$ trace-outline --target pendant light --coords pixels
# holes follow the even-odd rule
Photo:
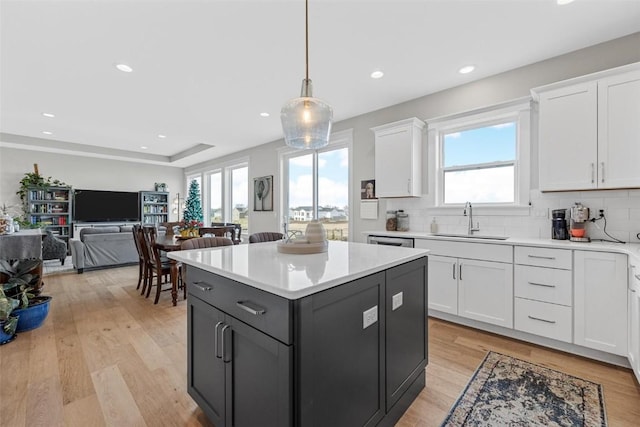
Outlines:
[[[309,78],[308,0],[305,1],[306,76],[302,83],[301,97],[289,100],[281,109],[281,119],[285,142],[290,147],[302,149],[315,149],[323,147],[328,144],[331,131],[333,112],[331,106],[319,99],[312,96],[312,82]]]

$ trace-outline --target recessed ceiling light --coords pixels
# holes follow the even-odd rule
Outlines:
[[[141,146],[140,148],[144,150],[148,149],[148,147],[146,146]]]
[[[267,112],[263,112],[259,114],[261,115],[259,116],[264,117],[268,117],[271,115]]]
[[[158,134],[158,138],[164,139],[165,137],[166,139],[166,135],[160,134]]]
[[[471,65],[467,65],[469,66],[465,66],[459,69],[459,73],[464,74],[466,74],[472,72],[475,68],[475,66]]]
[[[575,0],[557,0],[557,4],[560,5],[565,5],[573,2]]]
[[[43,112],[42,114],[44,117],[53,118],[55,117],[55,115],[51,113],[49,113]]]
[[[43,134],[48,135],[52,135],[53,133],[54,132],[46,131],[42,131]]]
[[[377,70],[373,72],[372,72],[370,76],[371,78],[376,79],[382,78],[384,76],[384,72],[380,71],[381,70]]]
[[[116,64],[116,68],[121,71],[124,72],[129,73],[133,71],[133,68],[126,64],[122,64]]]

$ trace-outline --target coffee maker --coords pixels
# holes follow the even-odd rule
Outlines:
[[[569,232],[571,241],[582,242],[590,242],[590,238],[586,234],[586,224],[589,220],[589,208],[585,207],[580,203],[576,202],[574,206],[570,208],[571,213],[570,228]]]
[[[556,209],[552,211],[552,239],[559,240],[565,240],[569,238],[566,219],[566,209]]]

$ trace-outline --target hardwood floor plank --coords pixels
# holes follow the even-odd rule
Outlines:
[[[92,394],[80,399],[78,399],[64,406],[64,421],[66,427],[84,427],[88,426],[97,427],[102,427],[106,425],[98,399],[96,395]]]
[[[123,426],[142,427],[147,425],[128,387],[116,365],[111,365],[99,370],[92,372],[92,377],[100,405],[107,425],[114,426]]]
[[[0,348],[0,427],[48,427],[52,425],[81,426],[167,426],[214,427],[187,393],[186,302],[180,298],[174,308],[167,293],[162,294],[159,304],[155,305],[136,290],[137,266],[104,270],[90,271],[83,274],[63,273],[47,276],[44,294],[53,296],[49,317],[40,329],[20,334],[15,341]],[[426,427],[439,426],[488,351],[493,350],[602,384],[610,427],[638,427],[640,418],[640,387],[630,370],[434,319],[429,319],[429,364],[426,371],[426,387],[397,424],[398,427]],[[28,375],[7,375],[12,372],[28,372]]]

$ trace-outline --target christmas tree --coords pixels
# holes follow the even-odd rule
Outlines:
[[[199,185],[195,179],[190,182],[189,193],[185,204],[185,208],[183,214],[183,220],[186,224],[195,223],[202,226],[203,216],[201,204]]]

